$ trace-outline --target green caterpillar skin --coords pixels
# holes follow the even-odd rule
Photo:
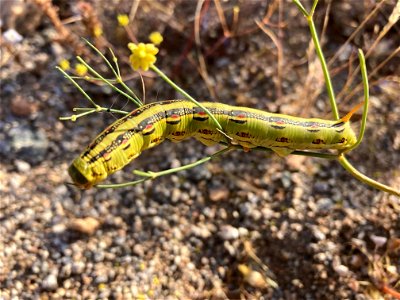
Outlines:
[[[158,145],[166,139],[178,142],[189,137],[193,137],[208,146],[226,141],[226,136],[220,133],[211,118],[199,107],[189,101],[181,100],[172,100],[147,104],[137,109],[112,124],[96,137],[83,153],[73,161],[68,171],[74,183],[80,188],[88,189],[102,181],[109,175],[122,168],[140,155],[142,151]],[[314,118],[308,119],[279,114],[270,113],[255,109],[244,107],[237,107],[219,103],[205,102],[203,105],[212,113],[222,126],[223,132],[246,150],[257,146],[270,148],[278,154],[284,156],[295,150],[316,149],[335,149],[343,151],[355,144],[356,136],[350,125],[349,118],[333,121]]]

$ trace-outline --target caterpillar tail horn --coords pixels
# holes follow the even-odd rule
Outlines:
[[[353,108],[352,107],[351,111],[341,118],[338,122],[348,122],[354,114],[356,112],[364,105],[364,101],[362,101]]]

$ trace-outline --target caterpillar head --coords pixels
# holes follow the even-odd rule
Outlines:
[[[78,187],[82,189],[89,189],[99,182],[105,179],[107,175],[104,169],[100,171],[95,168],[100,167],[94,164],[90,164],[86,161],[79,157],[73,161],[68,170],[68,172],[74,184]]]

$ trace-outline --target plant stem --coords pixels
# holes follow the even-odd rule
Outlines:
[[[142,106],[142,103],[137,101],[137,100],[130,95],[126,93],[112,84],[109,80],[105,78],[100,74],[84,61],[81,57],[77,56],[77,60],[88,68],[88,70],[99,78],[113,89],[127,98],[134,102],[138,107]]]
[[[355,168],[352,165],[346,158],[344,155],[340,155],[338,159],[339,162],[343,167],[345,169],[354,177],[358,179],[360,181],[370,186],[380,190],[394,195],[400,197],[400,191],[397,190],[391,187],[376,181],[360,172]]]
[[[230,150],[231,150],[230,146],[216,152],[210,156],[204,158],[189,164],[179,167],[173,168],[166,170],[158,172],[153,172],[133,171],[137,175],[145,177],[135,181],[118,184],[106,184],[96,185],[96,187],[101,188],[118,188],[137,185],[145,181],[154,179],[158,177],[167,175],[185,170],[192,168],[205,163],[218,156]]]
[[[183,95],[192,102],[203,109],[221,131],[223,131],[223,128],[213,114],[199,102],[196,100],[185,91],[177,85],[163,72],[154,65],[153,64],[150,68],[155,72],[164,80],[176,90]]]
[[[73,84],[84,96],[96,109],[99,107],[91,98],[80,86],[71,76],[58,66],[56,66],[56,70],[57,68],[67,79],[73,83]]]
[[[121,84],[132,96],[135,100],[134,102],[131,98],[127,98],[131,100],[139,107],[143,105],[142,103],[134,92],[124,83],[122,79],[119,71],[119,67],[115,56],[114,53],[111,48],[109,49],[114,60],[115,62],[116,68],[115,70],[111,63],[99,49],[90,42],[87,39],[83,38],[86,43],[104,60],[111,70],[116,78],[117,82]]]
[[[318,36],[313,19],[313,16],[318,0],[314,0],[312,8],[309,14],[302,5],[299,0],[293,0],[293,1],[306,18],[309,26],[316,52],[320,61],[324,76],[334,119],[338,120],[340,118],[338,111],[333,88],[328,69],[321,47],[319,41]],[[342,152],[337,158],[339,162],[349,173],[362,182],[375,188],[394,195],[400,196],[400,191],[378,182],[361,173],[351,165]],[[358,52],[359,57],[364,89],[364,102],[365,100],[364,108],[359,136],[356,143],[345,152],[355,149],[361,142],[363,138],[365,130],[368,112],[369,92],[368,78],[366,69],[365,58],[361,49]]]
[[[361,71],[364,90],[364,106],[363,110],[362,119],[359,135],[356,143],[345,152],[348,152],[358,147],[362,140],[365,132],[366,125],[368,112],[369,96],[369,87],[368,78],[365,59],[363,52],[360,48],[358,51],[358,53],[360,64],[360,69]]]

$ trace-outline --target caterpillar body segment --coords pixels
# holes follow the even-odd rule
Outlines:
[[[219,103],[208,102],[202,103],[215,117],[223,128],[223,134],[218,129],[214,122],[202,109],[192,102],[184,100],[169,100],[145,105],[116,121],[99,134],[83,153],[73,161],[68,171],[75,184],[80,188],[87,189],[102,181],[109,175],[122,168],[138,156],[145,150],[153,147],[167,139],[178,142],[189,137],[193,137],[208,146],[218,143],[225,142],[228,136],[235,143],[241,145],[245,150],[257,147],[270,148],[280,156],[285,156],[296,150],[317,149],[333,149],[344,151],[356,143],[356,136],[350,126],[351,115],[359,108],[358,106],[340,120],[333,121],[314,118],[309,119],[265,112],[260,110],[244,107],[237,107]]]

